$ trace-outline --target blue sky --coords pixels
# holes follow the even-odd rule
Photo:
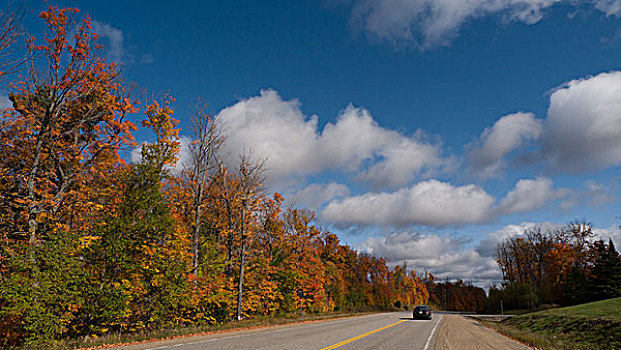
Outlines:
[[[233,156],[245,148],[252,148],[258,156],[268,156],[270,189],[316,211],[321,224],[337,232],[343,241],[360,249],[443,277],[467,279],[484,286],[500,278],[492,253],[494,241],[536,224],[552,225],[586,217],[603,237],[621,238],[616,226],[620,224],[618,171],[621,164],[621,40],[621,0],[384,0],[262,1],[207,1],[187,3],[112,1],[57,1],[59,6],[76,6],[92,17],[109,59],[122,64],[124,78],[155,94],[171,93],[176,98],[175,109],[185,136],[189,136],[189,117],[197,98],[202,98],[225,125],[230,138],[225,150]],[[36,35],[41,25],[32,19],[45,5],[32,5],[24,25]],[[148,141],[149,134],[138,132],[139,141]]]

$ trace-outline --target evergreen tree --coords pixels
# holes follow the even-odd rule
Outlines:
[[[563,305],[574,305],[584,303],[588,301],[588,292],[589,294],[588,285],[588,277],[585,272],[583,268],[577,265],[574,265],[571,271],[567,276],[566,282],[563,289],[565,296],[563,299]]]
[[[597,256],[592,271],[593,278],[590,284],[590,289],[594,300],[602,300],[621,296],[621,259],[613,244],[611,238],[606,246],[603,240],[596,242]]]

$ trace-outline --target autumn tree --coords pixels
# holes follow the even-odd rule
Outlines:
[[[594,232],[592,226],[584,220],[571,222],[558,230],[544,231],[538,227],[526,230],[521,234],[512,236],[498,244],[497,261],[503,274],[504,281],[509,284],[523,284],[527,289],[534,288],[537,302],[558,303],[575,303],[576,292],[583,290],[581,286],[575,285],[580,281],[584,281],[583,275],[588,278],[593,262],[595,249],[593,243]],[[527,304],[537,304],[533,302]]]
[[[0,150],[4,180],[3,191],[10,195],[4,196],[2,205],[16,217],[24,217],[26,221],[16,220],[11,230],[16,235],[27,235],[30,245],[36,244],[40,239],[39,229],[41,225],[52,226],[56,223],[72,225],[71,211],[62,212],[63,208],[80,204],[82,190],[88,185],[80,178],[87,173],[97,171],[118,161],[118,148],[132,142],[131,131],[136,127],[124,117],[136,110],[125,96],[113,64],[106,64],[98,55],[88,17],[72,31],[74,9],[59,9],[51,6],[48,11],[42,12],[40,16],[47,24],[49,32],[43,45],[37,45],[32,37],[27,42],[29,71],[28,78],[15,84],[10,96],[14,109],[6,112],[2,133],[3,146]],[[74,32],[73,39],[68,36],[68,32]]]
[[[212,176],[211,172],[214,170],[217,153],[221,147],[224,139],[217,121],[207,113],[206,107],[200,100],[197,105],[195,114],[192,122],[193,140],[189,146],[189,164],[184,164],[184,170],[185,182],[190,189],[192,206],[192,213],[194,217],[192,231],[192,274],[196,277],[198,273],[200,254],[203,209],[206,201],[205,195],[211,182]],[[194,282],[196,286],[196,278]]]
[[[218,172],[214,179],[217,200],[221,204],[224,221],[220,235],[224,236],[226,248],[227,274],[233,275],[234,260],[236,254],[238,263],[237,276],[237,299],[236,318],[241,320],[244,278],[246,263],[246,251],[252,238],[248,229],[253,222],[252,208],[257,208],[263,195],[265,160],[253,160],[250,153],[243,153],[239,159],[235,173],[230,173],[220,158],[218,162]]]
[[[11,51],[11,46],[15,44],[20,34],[20,22],[25,12],[24,7],[18,7],[15,11],[5,10],[0,10],[0,78],[15,71],[23,61],[23,58],[15,57]]]
[[[247,216],[249,216],[248,209],[252,206],[257,204],[257,200],[261,197],[265,180],[263,175],[265,161],[253,162],[248,155],[244,154],[240,157],[238,174],[239,180],[239,191],[241,196],[240,201],[240,227],[239,231],[240,245],[240,249],[238,285],[237,310],[236,316],[237,320],[241,320],[242,303],[244,276],[246,261],[246,251],[249,239],[248,234],[248,227]]]
[[[79,24],[74,20],[77,10],[52,7],[40,14],[49,32],[41,45],[31,36],[27,41],[27,75],[25,79],[13,83],[9,97],[13,107],[3,112],[0,136],[0,226],[2,238],[0,253],[0,269],[3,273],[0,289],[1,318],[22,325],[21,331],[12,334],[23,341],[33,343],[52,341],[69,331],[68,324],[74,320],[75,312],[82,304],[79,286],[83,284],[81,249],[89,240],[84,234],[92,224],[92,219],[101,215],[104,209],[98,202],[108,190],[106,181],[90,181],[94,178],[102,179],[122,162],[118,154],[119,148],[132,143],[133,124],[125,120],[126,115],[135,111],[118,80],[114,65],[106,64],[99,55],[88,17]],[[4,39],[10,37],[12,22],[4,22]]]
[[[97,267],[92,274],[92,278],[99,286],[89,294],[96,297],[88,303],[87,313],[91,321],[84,324],[107,325],[106,329],[113,327],[119,331],[138,331],[177,322],[176,317],[180,316],[187,294],[187,255],[184,250],[188,247],[184,232],[179,232],[163,190],[164,183],[168,177],[169,167],[175,163],[179,148],[177,122],[172,116],[171,100],[167,99],[161,106],[156,100],[145,107],[143,126],[152,129],[155,135],[155,142],[142,144],[140,161],[130,166],[120,180],[122,202],[94,232],[99,238],[90,251],[89,257]],[[101,326],[90,331],[104,332]]]
[[[29,37],[26,44],[26,77],[12,83],[10,97],[13,106],[0,114],[0,348],[15,345],[33,348],[49,348],[62,339],[118,333],[145,333],[159,328],[210,324],[259,315],[291,314],[300,311],[316,313],[348,308],[378,309],[426,302],[428,296],[425,284],[406,266],[390,268],[388,260],[360,252],[340,242],[337,235],[319,226],[313,211],[285,206],[282,195],[266,193],[263,161],[254,161],[248,152],[236,162],[218,152],[224,139],[215,120],[200,103],[195,114],[193,141],[188,148],[189,161],[180,173],[176,163],[180,150],[178,123],[172,107],[174,99],[167,97],[138,103],[130,99],[121,82],[115,65],[104,62],[87,15],[80,20],[78,10],[51,7],[40,15],[49,30],[43,43]],[[140,115],[144,116],[141,125],[153,133],[152,142],[144,142],[131,153],[141,159],[128,162],[120,156],[122,148],[135,146],[131,133],[136,127],[126,119]],[[0,21],[0,56],[14,38],[15,22]]]

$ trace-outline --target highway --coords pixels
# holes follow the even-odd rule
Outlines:
[[[237,331],[213,335],[188,337],[179,339],[118,347],[113,349],[136,350],[191,350],[208,349],[212,350],[247,349],[282,349],[297,350],[312,349],[316,350],[377,349],[389,349],[393,350],[408,349],[428,350],[433,348],[437,326],[442,318],[442,314],[435,314],[432,320],[411,320],[411,312],[396,312],[370,315],[268,328],[243,331]]]

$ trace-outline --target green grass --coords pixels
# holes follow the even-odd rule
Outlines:
[[[568,307],[552,309],[516,316],[498,323],[489,323],[490,326],[511,337],[533,346],[543,349],[621,349],[621,297]]]

